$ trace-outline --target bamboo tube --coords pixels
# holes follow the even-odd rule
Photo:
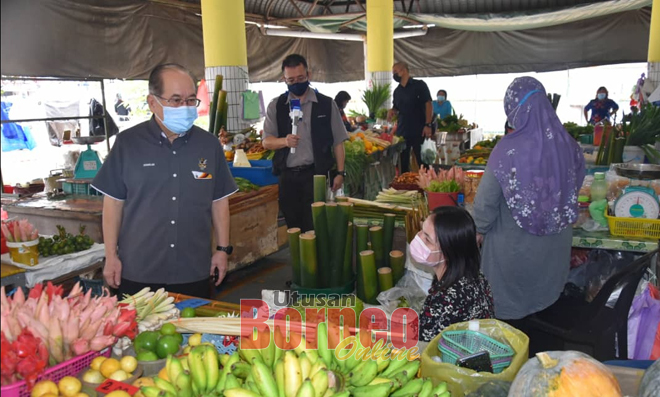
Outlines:
[[[334,229],[329,232],[331,243],[330,249],[331,261],[329,283],[330,281],[330,287],[336,287],[341,285],[343,280],[343,273],[345,257],[345,251],[347,244],[348,221],[345,213],[337,208],[337,205],[332,206],[326,205],[326,211],[330,208],[334,208],[334,215],[331,211],[325,213],[328,218],[328,222],[330,225],[330,217],[335,218],[332,224],[334,225]]]
[[[393,282],[395,284],[400,280],[403,275],[405,271],[405,256],[403,252],[396,250],[389,252],[390,265],[392,270]]]
[[[338,202],[339,209],[345,213],[349,222],[354,222],[353,205],[352,203],[344,202],[340,202],[339,204]]]
[[[328,233],[331,239],[336,231],[336,227],[338,227],[337,220],[337,213],[339,209],[336,203],[328,202],[325,208],[326,214]]]
[[[308,235],[299,235],[300,251],[301,273],[301,286],[305,288],[318,288],[317,275],[318,264],[317,259],[316,237]]]
[[[227,92],[223,90],[221,90],[218,96],[217,106],[216,111],[215,125],[214,126],[215,135],[218,135],[220,130],[226,123],[226,116],[227,108],[226,104]]]
[[[326,211],[326,205],[322,202],[316,202],[312,204],[312,212],[316,242],[318,266],[318,272],[317,276],[318,280],[317,284],[319,288],[326,287],[330,279],[330,238],[328,234]]]
[[[315,236],[315,231],[313,230],[309,230],[311,231],[308,231],[302,234],[305,235]]]
[[[300,254],[300,243],[299,239],[301,230],[298,228],[292,228],[287,230],[288,240],[289,242],[290,260],[292,272],[292,282],[300,287],[301,277]]]
[[[396,215],[389,213],[384,214],[383,231],[383,261],[385,266],[391,266],[389,262],[389,254],[392,249],[394,232],[395,222]]]
[[[326,175],[314,175],[314,202],[326,202],[326,193],[327,189],[326,180]]]
[[[392,269],[388,267],[383,267],[378,270],[378,276],[379,292],[387,291],[393,287],[393,280]]]
[[[210,105],[210,110],[211,108],[210,115],[209,126],[212,134],[217,136],[220,131],[214,130],[218,100],[219,93],[222,89],[223,79],[223,75],[217,75],[215,81],[212,101]]]
[[[376,268],[374,252],[370,250],[360,252],[360,259],[359,264],[361,271],[362,282],[364,289],[364,296],[359,298],[366,302],[372,304],[377,304],[376,298],[378,294],[378,290]]]
[[[337,203],[348,202],[349,202],[349,198],[344,196],[340,196],[342,197],[336,197],[335,199]]]
[[[357,274],[356,291],[357,294],[360,299],[364,300],[364,287],[361,270],[359,253],[368,249],[369,229],[367,225],[356,225],[356,251],[359,255],[356,255],[356,270]]]
[[[346,284],[350,282],[353,278],[353,231],[354,227],[352,222],[348,222],[346,241],[346,244],[344,252],[344,258],[342,274],[342,284]]]
[[[371,248],[374,252],[375,260],[377,268],[384,267],[384,256],[383,233],[383,228],[379,226],[375,226],[369,229],[370,238],[372,247]]]

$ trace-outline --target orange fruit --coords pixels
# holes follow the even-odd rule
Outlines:
[[[113,358],[109,358],[102,362],[102,363],[100,367],[100,371],[103,376],[107,378],[108,378],[114,373],[121,368],[120,362],[117,359]]]
[[[80,380],[74,377],[70,376],[66,376],[60,380],[58,385],[59,391],[61,394],[67,397],[73,397],[82,390],[82,384]]]
[[[54,394],[56,397],[59,393],[58,386],[53,382],[49,380],[44,380],[36,383],[31,392],[31,397],[39,397],[43,396],[47,394]]]
[[[164,380],[169,382],[169,378],[168,376],[166,367],[164,367],[159,371],[158,376],[158,377]]]
[[[95,358],[94,358],[91,363],[90,365],[91,369],[93,369],[99,371],[100,369],[101,364],[108,358],[104,356],[99,356]]]

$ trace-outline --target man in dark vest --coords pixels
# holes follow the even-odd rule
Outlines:
[[[268,107],[265,121],[263,146],[269,150],[275,150],[273,161],[273,173],[279,176],[279,204],[289,228],[298,227],[304,232],[313,229],[311,206],[313,202],[313,175],[329,175],[334,192],[342,186],[345,175],[344,161],[345,157],[343,143],[348,137],[338,108],[334,100],[309,88],[310,73],[305,58],[297,54],[291,54],[285,58],[282,64],[283,80],[287,85],[288,91],[272,101]],[[293,135],[290,102],[293,98],[301,101],[302,118],[297,124],[297,135]],[[290,152],[295,147],[294,153]]]

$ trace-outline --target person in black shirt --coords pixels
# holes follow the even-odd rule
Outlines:
[[[340,112],[341,117],[347,132],[353,131],[353,127],[345,114],[344,110],[351,99],[351,96],[345,91],[340,91],[334,99]]]
[[[393,94],[393,107],[388,113],[388,122],[396,114],[398,114],[397,134],[405,138],[406,142],[406,148],[401,155],[401,174],[409,171],[410,152],[411,147],[416,158],[418,165],[422,165],[421,156],[421,145],[425,137],[430,138],[432,134],[432,125],[433,107],[430,92],[425,82],[414,79],[410,76],[407,63],[400,62],[393,65],[393,79],[399,83]]]

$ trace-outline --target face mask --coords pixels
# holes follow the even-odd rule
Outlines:
[[[192,106],[186,106],[174,107],[164,106],[156,97],[156,101],[160,104],[163,109],[163,119],[160,119],[156,114],[156,116],[168,130],[175,134],[179,135],[189,131],[198,116],[196,107]]]
[[[398,83],[401,82],[401,76],[396,73],[394,73],[393,76],[394,81]]]
[[[441,95],[437,96],[437,100],[438,102],[442,102],[445,101],[445,96],[439,96]]]
[[[604,100],[606,98],[607,94],[603,93],[598,93],[597,96],[598,100]]]
[[[289,92],[296,96],[301,96],[306,92],[308,88],[310,83],[309,81],[304,81],[306,82],[300,82],[292,84],[287,84]]]
[[[417,235],[413,240],[410,245],[410,252],[413,258],[417,263],[431,267],[434,267],[445,261],[443,260],[438,261],[429,261],[430,256],[436,253],[438,253],[441,251],[432,251],[428,248],[419,235]]]

